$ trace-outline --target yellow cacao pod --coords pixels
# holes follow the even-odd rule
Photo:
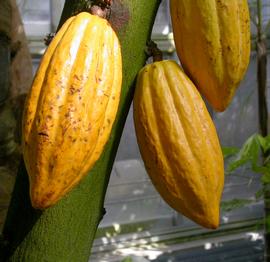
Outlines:
[[[120,45],[117,36],[107,21],[99,17],[83,12],[67,20],[53,39],[42,59],[26,102],[23,120],[23,155],[30,182],[30,194],[33,207],[43,209],[54,204],[77,184],[86,174],[100,156],[109,137],[117,112],[121,92],[122,70],[122,65]]]
[[[173,208],[202,226],[209,228],[216,228],[219,224],[219,207],[224,181],[224,170],[223,157],[215,127],[203,101],[195,86],[182,71],[176,62],[167,60],[147,65],[138,74],[134,102],[134,121],[137,138],[141,154],[147,171],[155,187],[165,201]]]
[[[250,22],[248,4],[247,0],[197,0],[193,1],[181,0],[170,0],[170,9],[175,43],[178,56],[185,72],[190,78],[212,107],[217,111],[224,111],[230,103],[240,82],[245,74],[249,62],[250,52]]]

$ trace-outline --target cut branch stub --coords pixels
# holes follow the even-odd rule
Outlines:
[[[90,9],[90,13],[94,15],[96,15],[102,18],[108,19],[110,16],[111,10],[111,6],[113,1],[111,0],[97,0],[93,1],[93,4]]]
[[[92,2],[95,4],[93,5],[97,5],[103,8],[110,8],[112,4],[113,1],[111,0],[96,0]]]

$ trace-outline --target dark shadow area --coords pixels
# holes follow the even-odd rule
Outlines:
[[[31,230],[41,215],[42,211],[32,208],[30,199],[29,190],[29,184],[27,172],[24,163],[23,159],[22,159],[19,166],[16,180],[7,216],[3,231],[2,246],[0,252],[0,261],[7,261],[9,258]]]

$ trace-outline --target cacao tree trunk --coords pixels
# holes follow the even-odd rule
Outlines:
[[[123,58],[123,86],[118,115],[109,141],[101,157],[95,166],[77,187],[55,206],[44,211],[34,210],[30,205],[28,178],[23,162],[21,161],[13,194],[4,229],[4,246],[2,255],[3,261],[24,261],[28,262],[45,261],[49,262],[62,261],[70,261],[83,262],[88,261],[92,245],[98,225],[104,214],[104,198],[109,178],[122,132],[132,99],[136,75],[145,62],[146,58],[144,51],[146,43],[149,38],[160,0],[114,0],[110,20],[117,32],[121,42]],[[70,16],[88,7],[89,1],[83,0],[66,0],[60,23],[61,24]]]
[[[263,22],[262,15],[262,0],[257,0],[257,13],[258,17],[257,32],[256,53],[257,51],[257,84],[258,94],[259,116],[259,122],[260,132],[263,137],[268,136],[268,119],[267,96],[267,46],[264,38],[262,20]],[[266,184],[264,187],[264,230],[265,246],[264,259],[266,262],[270,262],[270,185]],[[264,154],[263,160],[269,156],[265,155]]]

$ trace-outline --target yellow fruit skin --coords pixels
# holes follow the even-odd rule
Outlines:
[[[248,4],[247,0],[195,0],[191,1],[183,0],[170,0],[170,7],[173,30],[175,43],[178,55],[184,70],[202,94],[216,111],[224,111],[230,103],[240,82],[245,74],[249,62],[250,52],[250,22]]]
[[[109,137],[117,112],[121,92],[122,72],[122,63],[120,46],[117,36],[106,20],[84,12],[67,20],[52,41],[43,57],[26,102],[23,119],[23,155],[30,182],[30,194],[33,207],[43,209],[53,205],[68,192],[84,177],[100,156]]]
[[[147,65],[140,71],[137,80],[134,102],[134,121],[137,138],[141,154],[147,171],[155,187],[165,201],[173,208],[204,227],[213,229],[219,226],[219,205],[224,183],[224,168],[223,157],[215,127],[203,101],[199,93],[194,85],[175,62],[167,60]]]

